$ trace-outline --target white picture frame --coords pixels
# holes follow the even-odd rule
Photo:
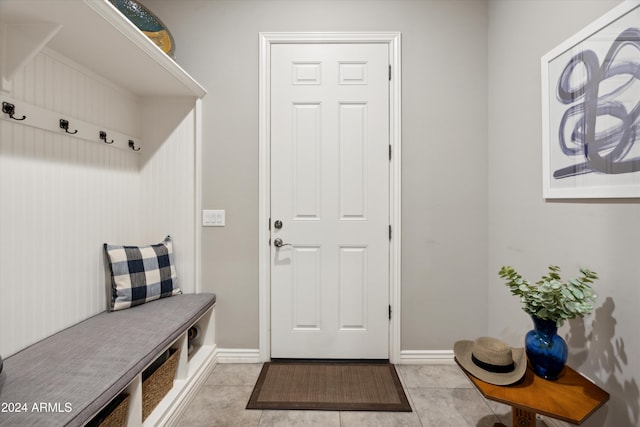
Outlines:
[[[543,157],[543,195],[544,199],[583,198],[640,198],[640,100],[640,0],[624,2],[546,54],[541,58]]]

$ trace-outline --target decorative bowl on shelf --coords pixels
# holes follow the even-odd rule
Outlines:
[[[128,19],[136,26],[163,51],[172,58],[175,59],[175,43],[172,35],[161,20],[137,0],[109,0],[113,5]]]

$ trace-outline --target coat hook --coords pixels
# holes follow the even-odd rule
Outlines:
[[[135,147],[135,144],[133,140],[129,140],[128,142],[128,146],[134,151],[140,151],[140,147]]]
[[[79,131],[77,129],[72,132],[69,131],[69,123],[68,121],[64,119],[60,119],[59,124],[60,124],[60,128],[65,130],[66,133],[71,134],[75,134]]]
[[[113,144],[114,140],[108,141],[107,140],[107,135],[105,131],[100,131],[99,134],[99,138],[105,142],[107,144]]]
[[[15,105],[7,102],[3,102],[2,105],[2,111],[7,114],[9,115],[9,117],[15,120],[25,120],[26,116],[23,115],[22,118],[18,118],[14,116],[15,112]]]

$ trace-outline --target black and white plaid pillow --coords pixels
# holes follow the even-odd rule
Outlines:
[[[158,299],[183,293],[177,285],[176,271],[173,261],[173,253],[171,236],[167,236],[163,242],[147,246],[129,246],[104,244],[104,249],[108,259],[111,273],[111,292],[110,311],[124,309]]]

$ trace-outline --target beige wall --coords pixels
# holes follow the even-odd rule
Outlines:
[[[595,289],[599,295],[594,314],[568,323],[559,332],[569,340],[569,364],[592,378],[612,395],[610,402],[583,426],[640,427],[640,358],[639,310],[640,296],[639,274],[640,207],[637,200],[601,200],[546,201],[542,198],[541,141],[540,57],[618,4],[616,0],[578,1],[574,0],[554,1],[531,0],[527,1],[490,1],[489,13],[489,239],[488,306],[489,334],[507,339],[514,344],[521,344],[523,332],[531,328],[531,321],[497,275],[499,267],[509,263],[530,279],[537,280],[549,264],[558,264],[567,278],[577,276],[579,266],[587,266],[601,275]]]
[[[223,348],[258,349],[258,224],[267,218],[258,218],[258,33],[272,31],[401,31],[403,38],[403,123],[403,178],[402,349],[450,349],[455,339],[484,333],[487,327],[486,298],[487,196],[486,182],[487,113],[486,109],[487,51],[486,39],[487,10],[485,1],[341,0],[294,0],[272,1],[251,0],[179,1],[156,0],[144,2],[170,27],[175,38],[177,61],[210,91],[204,100],[203,207],[227,210],[226,228],[203,228],[203,287],[218,294],[218,344]]]

